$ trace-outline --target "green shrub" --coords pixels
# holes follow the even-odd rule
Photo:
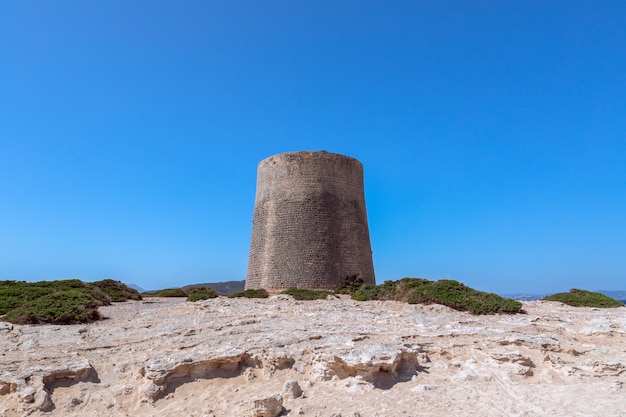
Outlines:
[[[54,289],[24,285],[28,283],[18,283],[14,281],[10,284],[0,285],[0,314],[2,315],[6,314],[11,310],[22,306],[26,303],[54,292]]]
[[[90,288],[97,288],[114,302],[122,302],[130,299],[135,300],[142,300],[141,294],[136,290],[125,285],[122,282],[110,279],[106,279],[104,280],[98,281],[87,284]]]
[[[353,292],[351,298],[358,301],[377,300],[392,300],[396,299],[395,295],[396,291],[396,281],[386,280],[382,285],[368,284],[364,284],[357,290]]]
[[[353,276],[348,276],[343,280],[341,284],[339,284],[335,290],[335,294],[347,294],[351,295],[363,285],[364,285],[364,280],[358,277],[358,275],[351,275]]]
[[[77,279],[64,279],[66,280],[43,281],[35,282],[31,284],[34,286],[53,289],[55,291],[60,291],[74,289],[79,289],[84,287],[85,285],[81,280]]]
[[[19,324],[53,323],[60,324],[67,324],[80,323],[99,319],[98,307],[110,304],[112,297],[105,292],[109,288],[115,288],[122,296],[116,295],[115,301],[124,301],[128,299],[137,299],[132,289],[119,282],[111,280],[105,280],[98,283],[90,283],[86,284],[79,280],[73,279],[72,280],[44,281],[31,283],[20,281],[0,281],[0,315],[5,315],[4,319]]]
[[[169,288],[167,289],[163,289],[155,292],[150,296],[159,297],[187,297],[188,295],[183,289],[179,288]]]
[[[102,305],[102,302],[93,297],[89,292],[82,289],[69,289],[58,291],[45,295],[23,305],[8,312],[6,316],[7,320],[17,324],[34,324],[41,323],[64,324],[70,324],[81,323],[94,320],[98,320],[100,316],[98,309]]]
[[[614,299],[603,294],[577,289],[572,289],[568,292],[558,293],[545,297],[541,300],[552,301],[557,301],[572,306],[581,306],[588,307],[607,308],[620,307],[624,305],[621,301]]]
[[[262,289],[250,289],[232,294],[227,297],[232,298],[237,298],[241,297],[248,298],[268,298],[269,296],[268,292],[266,290]]]
[[[289,289],[282,291],[281,294],[287,294],[293,296],[297,300],[305,300],[326,299],[330,292],[326,291],[313,290],[293,288],[289,288]]]
[[[204,300],[218,297],[218,293],[211,288],[207,287],[195,287],[197,288],[192,288],[187,291],[189,295],[188,296],[187,301],[194,302],[201,300]]]
[[[453,280],[430,281],[425,279],[415,278],[404,278],[398,281],[386,281],[380,285],[364,284],[352,294],[352,299],[359,301],[374,300],[390,300],[403,301],[412,304],[429,304],[434,303],[444,305],[460,311],[468,311],[474,314],[515,313],[521,312],[522,304],[515,300],[504,298],[492,293],[487,293],[475,290]]]

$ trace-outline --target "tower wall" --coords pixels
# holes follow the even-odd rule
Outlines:
[[[252,234],[246,283],[246,289],[280,290],[289,288],[320,289],[333,290],[348,276],[357,275],[367,283],[375,283],[374,273],[364,196],[363,171],[361,163],[354,158],[326,152],[290,152],[276,155],[261,161],[258,167],[256,197],[253,218]]]

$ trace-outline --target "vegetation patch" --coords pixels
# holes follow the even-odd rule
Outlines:
[[[163,289],[150,294],[151,296],[156,297],[187,297],[188,295],[183,289],[179,288],[169,288],[167,289]]]
[[[358,301],[377,300],[397,300],[400,298],[396,296],[396,291],[397,281],[391,281],[389,280],[380,285],[370,284],[365,284],[356,290],[351,292],[351,298]]]
[[[239,280],[237,281],[214,282],[206,283],[194,284],[183,286],[182,289],[189,293],[189,290],[193,288],[204,287],[208,287],[213,289],[220,295],[230,295],[237,292],[245,290],[245,280]]]
[[[293,288],[289,288],[289,289],[282,291],[281,294],[287,294],[293,296],[297,300],[307,300],[326,299],[331,292],[325,291],[313,290]]]
[[[214,289],[207,287],[195,287],[187,290],[188,296],[186,301],[195,302],[200,300],[204,300],[218,297],[218,293]]]
[[[359,301],[374,300],[391,300],[402,301],[412,304],[439,304],[447,306],[459,311],[468,311],[474,314],[515,313],[522,313],[522,304],[517,301],[499,296],[495,294],[478,291],[453,280],[444,280],[434,281],[418,278],[404,278],[397,281],[385,281],[382,285],[364,284],[357,289],[350,292],[352,299]]]
[[[136,290],[127,286],[121,282],[111,279],[107,279],[85,284],[91,288],[97,288],[110,298],[111,302],[123,302],[129,300],[142,300],[141,294]]]
[[[247,290],[246,290],[229,295],[229,298],[238,298],[242,297],[247,298],[268,298],[269,294],[266,290],[262,289],[249,289]]]
[[[92,283],[85,283],[76,279],[68,280],[44,281],[31,283],[22,281],[0,281],[0,316],[4,316],[3,319],[17,324],[37,324],[41,323],[64,324],[82,323],[100,319],[98,307],[109,304],[113,301],[125,301],[129,299],[141,300],[141,296],[138,292],[126,286],[121,282],[112,280],[105,280]]]
[[[545,297],[541,300],[552,301],[557,301],[572,306],[576,306],[604,308],[611,308],[624,306],[624,304],[620,301],[599,293],[578,289],[572,289],[568,292],[558,293]]]
[[[363,279],[359,278],[358,275],[354,275],[350,276],[347,276],[344,280],[335,290],[335,294],[351,294],[365,284]]]

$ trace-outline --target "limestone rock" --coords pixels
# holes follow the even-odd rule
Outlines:
[[[230,299],[223,297],[191,303],[175,299],[152,299],[111,305],[100,309],[107,320],[77,326],[0,324],[0,417],[44,416],[49,417],[118,416],[150,417],[274,415],[279,412],[282,396],[261,397],[255,409],[249,399],[262,393],[283,393],[287,414],[327,417],[337,412],[344,416],[466,415],[468,410],[480,410],[481,416],[522,415],[614,415],[625,407],[623,386],[626,381],[626,308],[608,309],[576,308],[549,302],[524,302],[527,314],[475,316],[437,305],[412,305],[390,301],[355,302],[347,297],[309,302],[281,296],[264,299]],[[307,391],[298,397],[296,385],[284,381],[294,381]]]
[[[376,386],[392,386],[397,382],[410,380],[416,373],[419,366],[418,359],[418,349],[392,344],[372,344],[359,348],[353,348],[338,352],[331,357],[321,357],[323,365],[318,368],[318,378],[322,380],[330,380],[334,378],[342,379],[359,376],[368,382]]]
[[[283,401],[282,397],[278,393],[273,395],[265,398],[253,398],[251,401],[251,411],[249,415],[251,417],[277,417],[282,413],[283,409]]]
[[[282,392],[282,396],[285,397],[297,398],[301,396],[303,392],[300,386],[296,380],[287,380],[283,385]]]

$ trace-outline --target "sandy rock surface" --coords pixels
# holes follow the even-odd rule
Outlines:
[[[571,308],[555,302],[524,302],[525,315],[474,316],[437,305],[428,306],[389,302],[356,302],[346,298],[300,302],[284,295],[259,300],[221,298],[193,303],[177,299],[154,299],[116,304],[100,310],[107,319],[96,323],[67,326],[22,326],[0,323],[0,416],[183,416],[206,417],[231,416],[296,416],[341,417],[407,416],[626,416],[626,309]]]

